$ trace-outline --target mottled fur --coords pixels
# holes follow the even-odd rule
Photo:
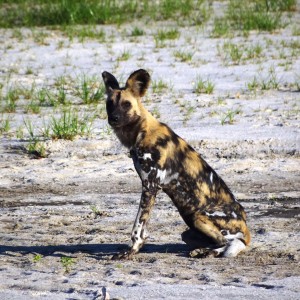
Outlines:
[[[150,75],[144,70],[140,69],[132,73],[126,83],[125,87],[121,88],[115,77],[106,71],[102,75],[106,88],[108,121],[122,144],[129,148],[136,170],[142,180],[142,192],[140,205],[132,232],[132,245],[128,252],[119,254],[114,258],[131,258],[133,254],[137,253],[144,243],[146,238],[146,227],[158,191],[163,190],[172,200],[183,219],[190,229],[182,234],[182,239],[193,248],[197,248],[205,246],[206,250],[204,256],[212,252],[217,256],[235,256],[250,243],[250,234],[246,224],[246,215],[243,208],[237,201],[225,183],[197,152],[165,124],[160,122],[151,115],[142,104],[141,99],[145,94],[150,82]]]

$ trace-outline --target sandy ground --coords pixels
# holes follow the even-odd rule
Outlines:
[[[150,236],[143,250],[131,261],[110,261],[111,256],[126,247],[138,206],[141,186],[127,152],[106,128],[106,121],[100,118],[95,121],[93,135],[89,138],[79,138],[74,141],[46,141],[47,158],[37,160],[23,151],[27,141],[17,139],[14,134],[2,135],[0,145],[0,299],[239,299],[300,299],[300,233],[300,177],[299,92],[295,87],[300,68],[299,49],[295,56],[287,44],[300,38],[292,35],[291,26],[271,34],[252,32],[248,38],[236,37],[230,41],[247,45],[259,43],[263,46],[263,57],[258,60],[248,60],[237,65],[224,62],[217,49],[227,39],[211,39],[208,31],[193,27],[179,29],[181,34],[179,40],[169,41],[161,49],[155,46],[153,35],[160,26],[148,26],[145,35],[134,39],[125,33],[132,27],[125,25],[119,29],[113,26],[101,27],[112,40],[106,43],[86,40],[83,44],[75,40],[71,42],[58,32],[48,32],[44,43],[37,43],[26,28],[22,30],[26,40],[18,41],[11,30],[1,30],[1,44],[0,76],[3,83],[10,71],[10,82],[51,86],[57,77],[63,74],[74,78],[79,74],[99,75],[105,69],[124,79],[134,70],[143,67],[152,72],[153,80],[163,79],[169,83],[169,88],[160,94],[149,92],[144,104],[151,110],[159,110],[160,118],[194,146],[228,184],[246,209],[253,240],[248,250],[235,259],[194,259],[188,257],[189,250],[179,237],[186,227],[167,195],[160,194],[149,225]],[[250,92],[246,85],[253,77],[268,78],[270,68],[274,68],[280,86],[278,90]],[[27,115],[19,108],[12,116],[12,127],[16,129],[28,116],[38,128],[51,112],[45,108],[40,115]],[[193,93],[193,84],[197,75],[211,79],[216,85],[212,95]],[[192,62],[186,63],[177,61],[172,54],[177,48],[194,51]],[[221,121],[228,110],[241,110],[235,117],[234,123],[221,125]],[[125,49],[131,53],[130,59],[116,63],[116,58]],[[192,113],[187,115],[186,106],[194,107]],[[34,74],[25,74],[29,65]],[[299,10],[294,23],[299,25]],[[57,47],[58,41],[63,41],[64,47]],[[162,24],[166,29],[175,25]],[[286,54],[285,59],[280,55],[280,51]]]

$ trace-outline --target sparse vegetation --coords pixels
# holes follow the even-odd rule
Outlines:
[[[28,154],[32,155],[37,158],[44,158],[47,156],[45,147],[36,134],[35,134],[33,125],[32,124],[30,120],[24,120],[25,128],[26,126],[29,136],[29,141],[27,146],[26,149],[28,153]]]
[[[62,114],[59,118],[52,117],[51,123],[50,127],[52,132],[52,139],[59,139],[74,140],[76,136],[90,135],[93,119],[89,115],[80,116],[76,110],[72,109],[66,109],[68,110],[63,110]]]
[[[236,0],[230,0],[224,17],[214,19],[214,28],[211,36],[218,37],[226,35],[232,30],[230,29],[245,32],[252,30],[267,31],[272,31],[278,28],[286,26],[282,19],[282,13],[286,11],[292,11],[296,9],[296,0],[289,0],[285,1],[279,0],[268,1],[262,0],[252,0],[247,2]]]
[[[98,79],[94,77],[90,78],[85,75],[80,79],[79,85],[77,89],[76,95],[80,97],[82,100],[84,104],[98,103],[100,101],[104,99],[105,93],[105,88],[102,82],[103,81]]]
[[[168,40],[175,40],[179,38],[180,36],[180,31],[179,33],[178,29],[175,28],[173,29],[162,29],[157,32],[158,33],[154,35],[155,44],[157,48],[161,48],[165,46],[165,42]]]
[[[40,261],[42,261],[40,260],[44,257],[40,254],[36,254],[33,259],[33,262],[36,263]]]
[[[157,93],[159,94],[168,89],[169,87],[167,83],[161,79],[157,80],[153,80],[152,83],[152,91],[153,93]]]
[[[223,116],[221,120],[221,125],[229,124],[233,124],[235,121],[235,116],[241,113],[241,111],[239,109],[235,110],[231,110],[231,109],[227,111]]]
[[[10,118],[7,116],[2,115],[0,119],[0,134],[7,133],[8,133],[11,127]]]
[[[131,32],[131,36],[135,36],[135,37],[144,35],[144,30],[138,27],[134,27]]]
[[[218,54],[221,58],[225,65],[233,64],[234,65],[238,65],[252,59],[253,60],[257,59],[257,60],[263,57],[263,50],[262,46],[258,43],[257,43],[253,45],[247,45],[246,43],[242,43],[224,42],[222,46],[218,45]]]
[[[130,59],[131,55],[130,51],[125,49],[124,49],[117,58],[117,61],[126,61]]]
[[[159,20],[178,19],[178,17],[184,20],[188,20],[192,17],[195,23],[199,23],[204,21],[209,17],[203,5],[204,0],[171,0],[153,1],[143,0],[137,1],[133,0],[113,1],[99,1],[95,0],[85,1],[59,0],[54,0],[50,2],[45,0],[33,1],[35,0],[20,0],[13,2],[6,0],[1,0],[0,19],[0,27],[29,26],[50,26],[61,25],[66,26],[80,24],[94,25],[99,24],[119,24],[141,18],[146,17],[150,17],[154,20]]]
[[[278,89],[279,87],[279,80],[275,70],[274,67],[271,67],[268,72],[267,76],[264,77],[260,76],[254,76],[254,77],[251,81],[247,83],[247,87],[249,91],[251,91],[255,92],[258,90],[263,90]]]
[[[173,54],[176,59],[182,62],[189,62],[191,61],[194,54],[193,52],[178,50],[173,53]]]
[[[215,85],[213,83],[209,78],[205,80],[199,76],[196,78],[195,85],[194,89],[195,93],[199,94],[203,93],[208,94],[212,94],[214,90]]]
[[[73,266],[75,262],[73,258],[72,257],[62,256],[60,260],[61,263],[64,268],[66,273],[69,273],[71,271],[71,267]]]

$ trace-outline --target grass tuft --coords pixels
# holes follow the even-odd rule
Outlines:
[[[77,111],[70,109],[63,111],[62,115],[58,118],[52,117],[52,121],[50,126],[52,131],[52,138],[57,139],[74,140],[78,136],[82,136],[91,134],[91,128],[93,119],[87,115],[80,117]]]
[[[205,80],[198,76],[196,79],[195,84],[195,93],[198,94],[204,93],[207,94],[212,94],[214,90],[215,85],[214,85],[210,79],[207,79]]]

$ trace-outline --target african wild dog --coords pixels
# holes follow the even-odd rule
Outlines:
[[[190,229],[182,234],[182,240],[194,248],[203,248],[206,242],[205,250],[199,252],[203,257],[209,254],[217,256],[233,257],[246,248],[250,241],[250,233],[246,224],[246,215],[243,208],[237,201],[225,183],[196,151],[166,125],[155,119],[145,108],[142,104],[141,99],[145,94],[150,82],[150,76],[147,71],[140,69],[130,75],[124,87],[120,87],[118,82],[114,76],[106,71],[102,73],[106,89],[107,99],[106,105],[109,123],[123,145],[130,149],[130,153],[136,170],[142,182],[142,194],[139,208],[131,235],[132,245],[128,251],[114,256],[115,259],[129,259],[140,250],[146,240],[146,227],[157,193],[161,189],[171,198],[183,219]]]

